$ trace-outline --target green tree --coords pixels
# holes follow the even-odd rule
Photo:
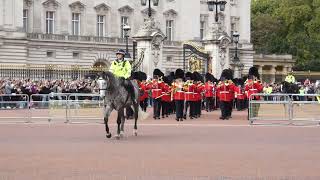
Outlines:
[[[296,60],[296,69],[303,70],[320,70],[320,54],[319,50],[320,46],[320,36],[319,32],[320,26],[320,0],[254,0],[252,3],[252,40],[257,53],[277,53],[281,54],[286,53],[292,54]]]

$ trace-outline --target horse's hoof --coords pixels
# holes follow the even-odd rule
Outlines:
[[[134,130],[133,134],[134,136],[138,136],[138,131],[136,130]]]
[[[106,138],[110,139],[112,136],[111,132],[110,134],[108,134],[107,133]]]
[[[122,139],[125,135],[123,131],[122,132],[121,130],[120,136]]]
[[[116,135],[115,138],[116,140],[120,140],[121,136],[120,138],[120,135]]]

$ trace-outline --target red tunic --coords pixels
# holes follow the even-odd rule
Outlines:
[[[245,86],[245,90],[247,95],[247,99],[248,97],[249,99],[252,94],[261,93],[263,89],[263,87],[261,83],[257,82],[252,82],[252,80],[248,80],[248,81]],[[255,96],[254,98],[255,100],[259,100],[261,99],[260,96]]]
[[[242,86],[236,86],[235,89],[235,98],[240,100],[244,100],[246,95],[245,94],[243,91],[244,90],[240,87]]]
[[[204,87],[205,91],[205,97],[208,97],[209,98],[214,96],[213,89],[214,91],[214,85],[211,83],[207,82],[206,84],[205,82],[205,89]]]
[[[228,84],[223,82],[220,82],[217,88],[217,93],[220,101],[222,101],[229,102],[233,100],[234,98],[235,85],[233,83],[229,84],[228,82]]]

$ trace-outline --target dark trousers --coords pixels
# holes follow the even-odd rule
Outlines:
[[[175,100],[176,114],[176,118],[178,119],[183,118],[184,104],[184,100]]]
[[[146,98],[145,100],[141,101],[140,102],[140,106],[143,111],[146,112],[147,107],[148,105],[148,101],[147,103],[148,99]]]
[[[213,97],[207,97],[205,98],[206,106],[206,111],[212,111],[214,108],[214,102]]]
[[[201,101],[195,101],[194,104],[195,108],[194,106],[195,111],[195,115],[196,117],[200,117],[201,113],[202,106],[200,105],[202,105]]]
[[[170,108],[170,103],[169,102],[161,101],[162,113],[161,113],[163,118],[166,117],[168,117]]]
[[[153,117],[156,118],[160,118],[161,103],[161,99],[157,98],[159,99],[153,99],[153,113],[154,113]]]
[[[186,119],[188,112],[187,114],[188,110],[189,108],[189,116],[190,118],[195,117],[195,102],[193,101],[186,101],[184,111],[184,116]]]
[[[245,109],[245,100],[243,99],[237,99],[236,102],[236,106],[238,111],[241,111]]]
[[[221,117],[226,118],[226,117],[230,117],[232,113],[232,107],[233,101],[220,101]]]

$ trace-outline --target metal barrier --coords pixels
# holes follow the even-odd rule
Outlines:
[[[72,94],[68,96],[68,111],[67,122],[75,123],[84,122],[88,122],[88,121],[92,122],[94,120],[100,120],[97,122],[102,122],[101,119],[103,119],[103,103],[104,103],[99,94]]]
[[[316,121],[320,124],[320,99],[319,95],[313,94],[299,95],[301,94],[254,94],[249,97],[249,101],[248,118],[251,125],[256,121],[265,121],[273,123],[277,123],[281,122],[294,125],[298,121],[305,123],[308,121]],[[303,100],[309,97],[309,101]]]
[[[29,117],[30,117],[29,104],[29,96],[25,94],[13,94],[9,95],[0,95],[0,110],[1,114],[0,117],[1,122],[30,122]]]
[[[36,118],[36,121],[49,121],[61,119],[59,120],[65,120],[65,119],[67,115],[67,101],[68,95],[50,93],[52,94],[35,94],[30,96],[30,115],[31,113],[30,120],[31,122],[35,120]]]

